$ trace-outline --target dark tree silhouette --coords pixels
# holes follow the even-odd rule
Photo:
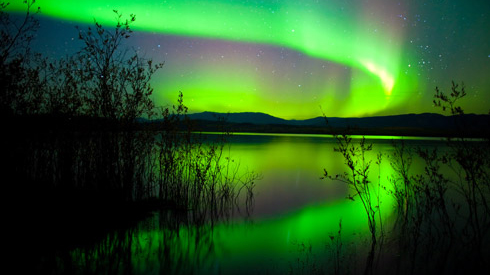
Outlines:
[[[125,122],[130,122],[143,115],[152,116],[153,103],[150,97],[153,91],[150,82],[152,76],[164,63],[153,64],[152,60],[147,60],[141,57],[135,52],[129,56],[128,50],[121,47],[123,43],[132,33],[130,26],[136,19],[135,15],[130,15],[129,19],[123,20],[121,14],[114,10],[118,24],[112,32],[107,30],[95,20],[95,29],[89,28],[85,32],[78,28],[79,32],[79,37],[85,45],[78,55],[77,61],[80,65],[83,82],[83,89],[89,114],[93,116],[108,118]]]
[[[23,1],[26,6],[26,12],[22,18],[12,17],[5,11],[9,4],[4,2],[0,3],[0,85],[3,89],[0,93],[0,110],[2,114],[23,113],[27,112],[30,102],[38,102],[33,99],[32,87],[38,74],[38,68],[28,66],[33,57],[30,52],[30,44],[40,24],[34,15],[40,13],[40,8],[34,9],[35,0]]]
[[[0,83],[3,89],[0,95],[0,106],[2,114],[23,115],[41,114],[100,117],[120,122],[134,122],[137,117],[153,115],[154,106],[151,96],[153,89],[149,83],[153,75],[164,63],[154,64],[151,59],[141,58],[136,51],[132,51],[124,46],[124,41],[130,37],[132,32],[130,26],[136,19],[135,15],[130,15],[129,19],[122,19],[122,15],[114,10],[116,17],[116,27],[110,31],[96,21],[94,27],[83,30],[77,27],[80,39],[84,44],[83,48],[75,55],[51,61],[39,54],[31,53],[30,45],[39,26],[35,15],[41,11],[38,7],[33,13],[35,0],[25,1],[26,11],[23,17],[12,16],[5,11],[9,3],[0,3],[0,78]]]

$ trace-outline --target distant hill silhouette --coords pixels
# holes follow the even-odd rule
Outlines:
[[[279,118],[263,113],[253,112],[231,113],[202,112],[202,113],[189,114],[187,115],[190,119],[197,120],[217,121],[221,118],[230,123],[244,123],[264,125],[265,124],[291,125],[292,120],[286,120]]]
[[[231,113],[203,112],[186,115],[197,124],[198,130],[205,131],[217,131],[225,126],[229,130],[235,132],[257,132],[280,133],[310,133],[323,134],[340,133],[375,135],[396,135],[419,136],[457,136],[464,135],[470,137],[488,137],[490,125],[490,115],[466,114],[462,116],[445,116],[440,114],[430,113],[366,117],[359,118],[319,117],[302,120],[286,120],[263,113],[251,112]]]

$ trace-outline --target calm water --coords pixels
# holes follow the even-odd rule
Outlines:
[[[346,171],[342,156],[334,151],[336,140],[326,136],[234,134],[227,145],[226,156],[233,158],[241,174],[251,170],[262,175],[256,182],[254,212],[249,216],[235,215],[232,219],[204,228],[183,227],[170,229],[165,226],[172,215],[158,212],[151,218],[142,222],[135,228],[115,236],[111,236],[99,247],[111,247],[107,250],[99,249],[91,263],[85,257],[92,252],[85,250],[76,250],[74,258],[80,257],[80,265],[106,265],[109,259],[120,258],[120,263],[114,264],[133,273],[158,274],[167,272],[180,274],[195,273],[204,274],[297,273],[309,265],[325,262],[332,257],[332,251],[325,248],[332,244],[331,236],[336,236],[339,229],[339,221],[342,220],[342,241],[360,252],[366,247],[363,238],[368,232],[365,213],[360,202],[346,199],[349,190],[345,183],[320,179],[325,168],[331,175]],[[370,176],[374,184],[387,184],[386,178],[392,171],[386,156],[380,168],[373,162],[378,152],[389,153],[393,150],[391,137],[378,137],[367,140],[375,146],[369,155],[373,160]],[[404,141],[409,145],[446,150],[444,142],[438,139],[410,139]],[[387,222],[392,218],[393,200],[390,196],[382,195],[381,211]],[[414,169],[423,167],[420,161],[414,161]],[[125,254],[126,256],[110,257],[114,253]],[[208,137],[211,141],[215,136],[208,133]]]

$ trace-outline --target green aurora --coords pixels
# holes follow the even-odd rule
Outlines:
[[[429,58],[414,47],[406,46],[425,38],[414,39],[411,34],[414,23],[407,25],[408,12],[416,8],[407,5],[385,0],[363,1],[257,1],[221,1],[217,0],[195,1],[170,0],[164,1],[127,1],[123,0],[89,1],[40,1],[36,3],[42,7],[42,15],[53,19],[90,24],[95,19],[108,27],[116,22],[112,10],[119,10],[123,15],[136,14],[137,20],[133,26],[138,46],[148,50],[160,43],[147,42],[160,38],[179,37],[198,44],[193,53],[182,49],[150,52],[149,56],[157,61],[166,60],[166,67],[153,83],[157,105],[164,105],[174,101],[179,90],[183,92],[191,111],[241,112],[245,111],[262,112],[284,118],[309,118],[321,115],[320,107],[330,116],[360,116],[430,111],[431,96],[436,85],[446,88],[452,79],[441,78],[454,76],[454,81],[460,81],[460,68],[441,73],[428,72],[427,67],[444,66],[434,61],[430,64]],[[474,73],[464,72],[473,77],[466,81],[477,79],[470,85],[479,92],[480,99],[471,112],[488,112],[488,84],[482,76],[483,72]],[[21,11],[26,8],[18,1],[11,4],[11,9]],[[279,55],[284,59],[283,52],[290,56],[288,61],[276,61]],[[489,58],[483,55],[486,60],[481,61],[487,68]],[[422,12],[411,16],[420,20]],[[250,52],[260,52],[251,59]],[[488,46],[487,38],[481,47]],[[266,56],[260,60],[261,53]],[[476,19],[473,25],[480,23]],[[442,59],[443,54],[436,57]]]

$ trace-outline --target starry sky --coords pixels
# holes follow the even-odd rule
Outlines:
[[[37,0],[42,12],[39,17],[41,25],[32,48],[54,59],[72,54],[82,47],[75,26],[86,27],[96,20],[109,28],[115,25],[114,8],[125,16],[136,14],[136,22],[131,26],[135,31],[125,45],[137,51],[140,55],[166,64],[154,76],[152,82],[155,104],[165,106],[175,102],[180,90],[184,95],[184,102],[191,112],[211,111],[222,112],[262,112],[286,119],[302,119],[320,116],[324,113],[328,116],[351,117],[413,113],[438,112],[431,104],[436,85],[443,91],[450,92],[451,81],[464,82],[468,96],[461,104],[467,113],[489,113],[490,106],[490,0],[419,0],[403,1],[381,0],[241,0],[151,0],[63,1]],[[25,6],[19,1],[12,1],[9,10],[15,12],[25,11]]]

